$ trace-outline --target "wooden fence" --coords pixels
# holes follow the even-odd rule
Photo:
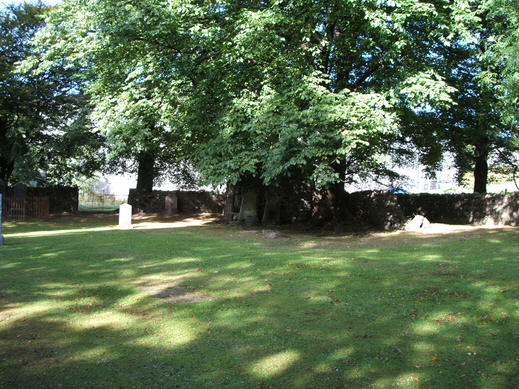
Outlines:
[[[49,197],[27,197],[23,198],[9,197],[3,197],[2,202],[2,214],[5,219],[14,220],[26,220],[27,218],[44,219],[49,218],[50,212],[49,201]]]

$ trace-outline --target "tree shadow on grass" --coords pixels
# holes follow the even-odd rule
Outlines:
[[[17,282],[2,278],[0,337],[0,388],[110,387],[253,388],[362,388],[366,387],[451,388],[511,388],[519,386],[519,372],[516,361],[518,284],[488,268],[485,256],[472,261],[465,258],[472,248],[452,253],[446,241],[416,243],[404,254],[399,247],[387,247],[354,251],[342,247],[335,251],[308,250],[301,242],[273,243],[245,234],[222,239],[229,234],[181,231],[174,241],[164,232],[152,234],[99,231],[79,235],[84,242],[96,242],[90,250],[80,251],[55,237],[37,237],[23,243],[38,248],[38,256],[26,251],[25,258],[5,260],[2,266]],[[517,271],[517,255],[499,252],[501,242],[493,237],[479,237],[480,249],[493,254],[492,261],[508,261],[511,271]],[[169,295],[206,296],[202,299],[168,300]],[[213,239],[213,246],[199,243]]]

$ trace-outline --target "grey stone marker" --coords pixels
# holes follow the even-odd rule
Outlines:
[[[262,223],[264,225],[276,225],[280,224],[280,208],[281,202],[279,197],[275,194],[267,195],[267,200],[265,206]]]
[[[119,208],[119,223],[118,227],[121,228],[132,228],[132,206],[128,204],[121,204]]]
[[[0,245],[3,245],[4,243],[4,239],[2,234],[1,233],[2,215],[2,196],[3,196],[0,192]]]
[[[176,194],[174,193],[169,193],[165,198],[165,216],[169,216],[180,213],[178,211],[178,199]]]
[[[245,223],[245,225],[249,226],[253,225],[258,224],[257,208],[257,193],[250,191],[243,194],[241,209],[240,213],[239,220]]]

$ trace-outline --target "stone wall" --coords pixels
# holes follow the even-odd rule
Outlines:
[[[147,192],[143,190],[134,189],[130,189],[128,201],[131,206],[134,213],[142,212],[144,213],[165,214],[167,209],[169,214],[180,213],[223,213],[225,200],[225,196],[202,191],[159,191]],[[173,206],[176,201],[176,207]]]
[[[77,213],[79,208],[79,189],[76,187],[69,187],[59,186],[55,187],[27,187],[27,197],[49,197],[49,210],[51,214],[68,213]]]
[[[452,224],[485,224],[519,226],[519,193],[507,194],[402,194],[396,195],[386,191],[366,191],[353,193],[347,196],[349,210],[359,224],[385,229],[401,228],[416,215],[424,215],[430,222]],[[150,193],[134,189],[130,190],[129,202],[135,212],[154,213],[165,214],[167,206],[167,196],[173,196],[176,203],[175,213],[223,213],[226,205],[227,222],[234,222],[240,210],[241,191],[236,188],[225,195],[215,195],[208,192],[182,191],[154,191]],[[292,194],[282,190],[274,192],[280,198],[279,219],[282,224],[303,223],[309,222],[317,204],[312,193],[304,188],[294,188]],[[258,196],[258,220],[262,221],[267,193],[260,192]]]
[[[519,193],[506,194],[409,194],[395,195],[386,191],[353,192],[350,197],[350,206],[353,212],[359,220],[373,226],[387,229],[399,227],[415,215],[423,215],[431,222],[435,223],[458,224],[474,224],[507,225],[514,226],[519,225]]]
[[[409,216],[404,214],[398,201],[399,196],[388,192],[367,191],[363,192],[357,192],[353,193],[348,196],[348,207],[358,223],[377,228],[381,228],[386,230],[399,228],[403,226]]]

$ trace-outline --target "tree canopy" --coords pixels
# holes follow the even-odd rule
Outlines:
[[[21,61],[31,58],[36,62],[39,55],[44,48],[31,46],[30,40],[45,24],[42,14],[51,9],[40,2],[33,4],[27,3],[7,6],[0,14],[0,178],[7,182],[12,178],[27,182],[31,180],[43,180],[48,183],[70,183],[76,174],[88,174],[99,169],[102,158],[95,157],[102,143],[100,137],[92,131],[89,115],[88,102],[81,90],[81,86],[73,79],[73,70],[60,66],[59,60],[55,65],[36,75],[28,71],[22,73],[18,66]],[[43,178],[41,172],[46,173]]]
[[[417,0],[264,1],[154,0],[124,4],[114,0],[64,0],[61,6],[49,13],[46,26],[36,39],[45,60],[38,66],[42,73],[59,63],[78,70],[83,89],[92,98],[95,124],[110,141],[114,156],[133,156],[147,172],[157,168],[156,159],[192,165],[209,184],[236,183],[248,176],[255,177],[265,184],[275,186],[291,175],[300,174],[317,187],[328,188],[345,182],[356,173],[385,172],[387,158],[404,165],[417,156],[420,162],[434,170],[446,149],[457,151],[459,161],[467,158],[466,147],[475,148],[490,133],[467,125],[469,116],[485,121],[483,128],[501,128],[496,133],[503,134],[501,123],[493,119],[495,91],[483,92],[481,81],[473,81],[485,70],[478,44],[490,42],[501,30],[486,26],[486,10],[470,0]],[[512,41],[504,38],[500,44],[512,51]],[[507,65],[504,79],[510,80],[511,68]]]
[[[493,61],[501,63],[503,67],[502,73],[504,82],[497,86],[501,89],[500,95],[504,103],[502,112],[505,122],[517,126],[517,122],[519,115],[519,5],[516,1],[498,0],[489,0],[486,4],[489,18],[498,25],[499,31],[494,38],[489,53]]]

